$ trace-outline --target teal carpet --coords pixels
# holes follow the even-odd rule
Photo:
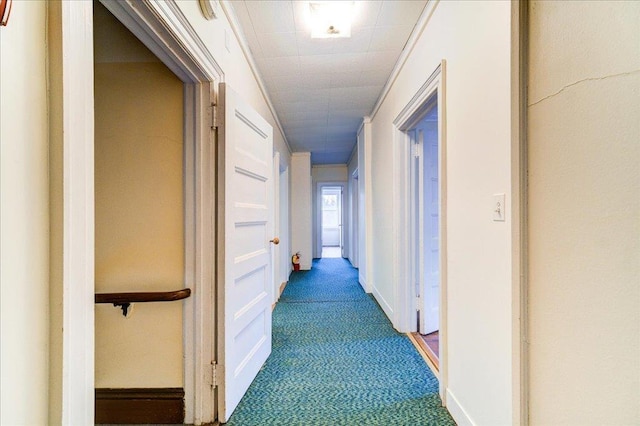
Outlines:
[[[442,406],[438,393],[438,382],[407,337],[395,331],[385,315],[371,296],[363,292],[357,278],[357,270],[343,259],[323,259],[314,261],[312,271],[294,272],[273,314],[273,352],[226,425],[233,426],[276,425],[456,425]]]

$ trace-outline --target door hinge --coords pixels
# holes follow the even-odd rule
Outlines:
[[[421,154],[421,148],[420,144],[416,143],[412,146],[414,146],[413,152],[414,158],[420,158]]]
[[[212,130],[217,129],[219,125],[218,120],[218,110],[217,105],[213,104],[211,104],[207,109],[208,122]]]
[[[217,379],[217,365],[216,361],[211,361],[211,362],[208,374],[207,373],[208,384],[213,388],[218,386]]]

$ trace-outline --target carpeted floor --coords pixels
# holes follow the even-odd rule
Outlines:
[[[311,271],[294,272],[273,314],[273,352],[227,424],[231,426],[274,425],[456,425],[442,406],[438,395],[438,382],[407,337],[395,331],[386,317],[372,297],[363,292],[357,280],[357,271],[345,259],[316,259]]]

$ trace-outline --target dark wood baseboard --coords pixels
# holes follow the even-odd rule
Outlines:
[[[95,424],[184,424],[184,390],[180,388],[140,388],[118,389],[95,389]]]

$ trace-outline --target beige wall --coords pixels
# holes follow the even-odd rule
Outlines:
[[[394,241],[393,223],[394,211],[394,148],[393,121],[440,63],[446,59],[446,150],[448,290],[447,339],[448,363],[447,402],[458,422],[491,425],[511,424],[513,415],[512,374],[512,216],[507,210],[507,222],[493,222],[492,217],[492,194],[507,193],[507,206],[511,203],[511,40],[511,2],[466,2],[444,1],[438,3],[412,52],[377,114],[372,119],[371,132],[372,224],[372,275],[368,279],[381,305],[395,306],[394,278],[392,265]]]
[[[640,423],[640,57],[640,2],[555,2],[535,1],[530,4],[529,125],[529,218],[530,420],[533,425],[630,425]]]
[[[110,31],[127,49],[117,49],[118,45],[100,37],[100,30],[109,25],[99,23],[96,18],[96,61],[95,70],[95,103],[96,131],[95,135],[96,247],[96,292],[169,291],[184,288],[183,115],[183,84],[173,73],[147,53],[132,55],[125,53],[145,48],[132,35],[127,39],[115,28]],[[130,318],[124,318],[120,310],[108,305],[96,305],[96,387],[181,387],[183,383],[182,332],[182,302],[134,304]],[[128,62],[112,62],[127,56]],[[96,17],[106,21],[97,8]],[[136,57],[148,62],[134,62]]]
[[[291,192],[290,196],[291,204],[291,249],[292,253],[300,252],[301,257],[300,261],[301,269],[310,269],[312,262],[312,193],[310,153],[293,153],[291,160]]]
[[[48,156],[46,74],[45,63],[46,55],[45,34],[46,4],[40,1],[14,2],[8,27],[0,27],[0,174],[1,297],[1,355],[0,424],[23,425],[47,424],[48,408],[47,384],[48,380],[48,296],[49,265],[48,244],[49,215],[48,204]]]

